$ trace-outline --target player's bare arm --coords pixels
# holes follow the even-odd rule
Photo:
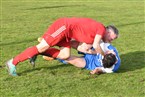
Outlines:
[[[104,55],[104,53],[100,46],[100,43],[102,39],[102,36],[100,35],[96,35],[94,40],[93,47],[95,49],[96,53],[100,53],[100,54]]]

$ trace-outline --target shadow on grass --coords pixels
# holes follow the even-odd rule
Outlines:
[[[45,6],[43,7],[31,8],[25,10],[31,10],[44,9],[50,9],[61,8],[65,7],[63,8],[68,7],[75,7],[79,6],[77,7],[81,6],[85,6],[83,5],[61,5],[57,6]]]
[[[35,71],[39,71],[43,69],[48,70],[58,69],[58,67],[61,71],[61,68],[66,68],[71,66],[73,65],[68,64],[64,64],[56,65],[49,67],[51,66],[47,67],[49,65],[47,64],[46,66],[37,68],[37,65],[36,67],[32,69],[26,70],[20,73],[17,74],[20,75],[24,73],[27,73]]]
[[[129,71],[133,71],[139,69],[145,68],[145,51],[135,51],[137,52],[132,52],[125,54],[124,54],[120,56],[121,58],[121,65],[118,71],[118,73],[128,72]]]

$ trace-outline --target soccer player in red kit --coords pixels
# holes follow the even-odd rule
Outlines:
[[[67,52],[62,56],[59,58],[63,59],[67,59],[70,55],[70,43],[69,43],[71,39],[75,39],[76,41],[88,44],[92,44],[94,49],[97,51],[98,51],[101,49],[100,44],[99,46],[101,40],[105,42],[110,42],[118,37],[118,30],[114,26],[110,26],[106,27],[102,24],[101,23],[89,18],[61,18],[57,20],[48,28],[48,29],[44,35],[42,36],[43,38],[41,42],[38,45],[30,47],[25,50],[21,53],[16,56],[7,62],[6,65],[10,75],[17,76],[16,70],[16,66],[18,63],[28,59],[31,58],[36,55],[41,54],[48,55],[46,54],[50,51],[47,51],[50,47],[58,45],[63,45],[64,47],[65,48],[61,50]],[[53,51],[55,52],[55,56],[59,56],[59,52],[57,52]],[[89,52],[86,49],[85,53],[90,53],[90,49]]]

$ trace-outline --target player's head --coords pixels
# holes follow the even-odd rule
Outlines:
[[[117,28],[113,25],[110,25],[106,27],[105,37],[104,35],[103,40],[105,42],[111,43],[114,39],[118,38],[119,34],[119,32]]]
[[[107,54],[106,54],[103,59],[102,61],[103,63],[104,68],[109,68],[115,64],[117,60],[115,55],[111,53]]]

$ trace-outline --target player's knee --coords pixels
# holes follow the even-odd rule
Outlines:
[[[44,39],[37,45],[36,46],[37,48],[39,53],[43,53],[44,52],[50,47]]]
[[[68,59],[70,56],[70,54],[64,54],[63,57],[63,59]]]
[[[43,46],[43,47],[36,46],[38,50],[39,53],[41,53],[45,52],[48,48],[47,46]]]
[[[68,59],[70,57],[70,53],[60,53],[58,56],[58,58],[63,59]]]
[[[61,47],[60,50],[60,52],[58,56],[60,59],[68,59],[70,56],[70,48],[65,47]]]

